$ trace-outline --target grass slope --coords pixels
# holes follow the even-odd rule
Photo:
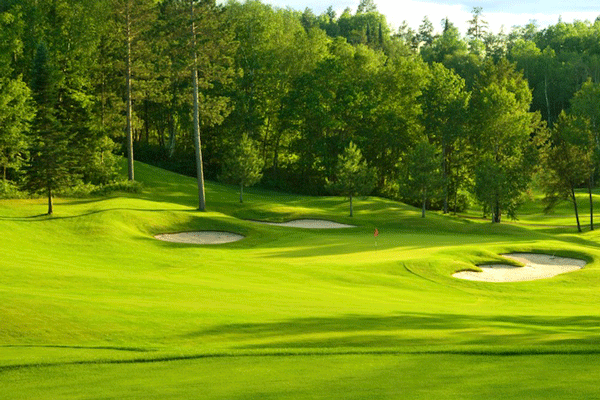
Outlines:
[[[57,200],[55,217],[46,217],[43,200],[0,201],[0,382],[0,398],[400,398],[590,398],[597,392],[593,382],[600,330],[600,251],[597,231],[576,234],[568,221],[568,202],[552,216],[542,216],[539,199],[531,199],[520,223],[498,224],[431,213],[423,220],[418,209],[376,197],[357,201],[354,218],[347,217],[348,202],[336,197],[316,198],[250,189],[241,205],[235,188],[214,183],[207,185],[208,213],[195,211],[195,180],[137,163],[135,176],[146,185],[142,194],[78,200]],[[456,280],[450,274],[480,263],[501,260],[500,252],[533,251],[580,257],[590,262],[584,270],[541,281],[499,284]],[[217,246],[167,243],[154,240],[154,234],[207,229],[232,231],[247,236],[243,241]],[[358,226],[351,229],[318,231],[255,224],[250,219],[281,221],[297,218],[323,218]],[[376,243],[372,233],[376,226],[380,233]]]

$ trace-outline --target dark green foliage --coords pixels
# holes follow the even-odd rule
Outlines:
[[[59,103],[58,82],[59,76],[48,58],[48,51],[42,42],[38,47],[34,61],[33,70],[32,92],[37,108],[37,112],[32,128],[30,155],[26,171],[25,187],[32,193],[44,193],[48,199],[48,214],[53,214],[53,197],[57,191],[72,184],[78,178],[76,158],[72,144],[73,135],[66,130],[58,114]]]
[[[501,213],[514,214],[519,196],[527,187],[544,130],[536,111],[552,129],[562,110],[572,108],[572,115],[589,120],[592,133],[597,138],[600,70],[599,22],[558,23],[540,30],[533,22],[508,33],[487,31],[482,8],[474,8],[468,36],[464,38],[448,18],[442,21],[442,32],[438,36],[427,16],[417,33],[404,24],[394,35],[372,1],[361,1],[356,12],[348,8],[338,17],[331,6],[324,14],[276,8],[258,1],[229,1],[222,6],[213,1],[169,0],[154,1],[110,0],[11,0],[0,3],[0,158],[7,181],[20,182],[26,160],[30,187],[42,170],[53,171],[58,186],[82,179],[81,187],[106,186],[116,178],[115,153],[132,154],[132,146],[144,161],[198,175],[193,165],[206,165],[206,176],[214,180],[224,169],[230,144],[245,134],[253,141],[264,171],[263,185],[314,194],[326,194],[327,181],[335,176],[339,155],[348,143],[355,142],[377,177],[375,193],[412,200],[420,189],[412,188],[407,194],[398,187],[415,163],[413,151],[426,141],[434,147],[443,187],[425,202],[448,212],[458,206],[460,194],[470,190],[499,222]],[[50,67],[38,74],[36,54],[39,43],[45,43]],[[594,149],[593,167],[585,183],[590,193],[595,184],[600,151]],[[490,197],[497,182],[495,177],[516,187]],[[30,84],[35,112],[29,109],[24,81]],[[65,158],[52,166],[42,153]],[[195,152],[203,156],[202,162],[194,162]],[[197,40],[193,44],[192,22]],[[31,120],[31,135],[25,135]]]
[[[420,141],[413,149],[409,156],[408,167],[408,180],[406,183],[414,195],[421,200],[422,217],[425,217],[427,203],[429,198],[434,196],[435,191],[439,189],[443,184],[443,176],[440,169],[442,164],[440,155],[437,151],[436,146],[426,141]]]
[[[548,147],[544,155],[543,184],[545,193],[546,211],[550,212],[561,200],[571,199],[574,209],[578,231],[581,232],[581,228],[578,208],[575,196],[575,189],[587,182],[595,165],[593,157],[595,147],[589,121],[581,117],[567,115],[564,111],[560,116],[552,131]]]
[[[26,156],[29,143],[26,133],[34,116],[29,89],[21,79],[0,78],[0,168],[2,168],[2,179],[4,182],[7,178],[7,169],[10,168],[17,172]]]
[[[539,123],[529,111],[531,99],[531,93],[527,83],[519,72],[515,71],[514,66],[503,60],[496,65],[489,61],[477,82],[471,102],[472,136],[471,140],[475,150],[475,194],[480,202],[492,215],[493,222],[500,222],[503,213],[507,213],[509,217],[515,218],[520,201],[520,194],[527,188],[535,164],[532,137]]]
[[[341,194],[349,197],[350,205],[350,216],[353,217],[353,197],[363,195],[367,195],[374,189],[376,178],[375,171],[369,167],[363,158],[360,149],[351,141],[342,154],[338,155],[338,158],[335,170],[335,179],[332,181],[328,181],[327,185],[330,191],[337,194]]]
[[[259,182],[262,177],[262,170],[264,163],[260,156],[259,150],[255,142],[245,133],[238,142],[232,143],[230,148],[225,155],[224,161],[223,172],[221,176],[222,180],[239,185],[240,189],[240,203],[243,203],[243,188],[251,186]]]

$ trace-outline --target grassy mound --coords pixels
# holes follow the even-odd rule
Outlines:
[[[339,197],[310,197],[250,189],[240,205],[236,188],[210,182],[207,187],[207,213],[196,212],[195,180],[137,163],[136,176],[145,186],[140,194],[115,194],[111,197],[56,201],[55,217],[46,217],[44,200],[0,200],[0,208],[0,384],[3,388],[0,398],[121,397],[168,398],[384,398],[471,397],[504,398],[526,393],[525,398],[591,397],[597,388],[585,371],[594,369],[600,318],[599,236],[595,231],[577,235],[572,228],[564,228],[568,213],[541,217],[539,201],[531,201],[521,222],[497,225],[484,221],[431,214],[423,220],[418,209],[376,197],[356,201],[354,218],[347,217],[348,203]],[[485,263],[503,261],[499,254],[514,252],[546,252],[585,259],[589,263],[584,270],[543,281],[502,284],[463,281],[451,277],[451,273]],[[155,241],[154,234],[201,230],[224,231],[245,235],[245,240],[215,247]],[[352,229],[316,231],[258,224],[246,220],[286,221],[303,218],[325,219],[358,226]],[[572,381],[566,382],[565,373],[573,373]],[[376,243],[372,231],[380,230]]]

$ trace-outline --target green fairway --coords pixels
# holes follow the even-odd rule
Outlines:
[[[44,200],[0,200],[0,379],[0,398],[203,398],[226,399],[333,398],[356,399],[383,398],[595,398],[600,329],[600,233],[593,231],[577,234],[569,202],[560,205],[554,214],[544,215],[539,197],[534,196],[526,203],[519,221],[497,224],[481,219],[476,209],[463,218],[430,212],[423,220],[418,209],[380,198],[355,199],[354,218],[348,217],[348,202],[339,197],[309,197],[252,189],[245,193],[244,203],[239,205],[237,188],[210,182],[207,187],[207,212],[196,212],[196,180],[137,163],[136,178],[145,184],[142,194],[118,194],[107,198],[57,199],[54,217],[46,217]],[[589,262],[583,270],[544,280],[514,283],[471,282],[451,278],[453,272],[500,260],[505,252],[540,252],[581,258]],[[220,245],[177,244],[155,240],[155,234],[199,230],[228,231],[246,236],[242,241]],[[284,221],[313,217],[357,226],[349,229],[315,230],[257,224],[251,220]],[[580,194],[583,225],[588,222],[585,194]]]

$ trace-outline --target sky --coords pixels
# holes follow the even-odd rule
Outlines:
[[[600,5],[592,1],[572,0],[568,1],[548,0],[527,0],[523,1],[499,0],[466,1],[452,0],[448,1],[436,0],[374,0],[379,12],[386,16],[388,23],[394,30],[406,20],[411,28],[417,30],[426,15],[437,31],[441,31],[441,20],[448,17],[450,21],[460,29],[462,33],[466,33],[467,22],[471,17],[472,7],[482,7],[484,19],[488,22],[491,32],[498,33],[503,28],[505,33],[509,32],[514,25],[523,26],[534,19],[540,28],[557,23],[560,17],[565,22],[571,22],[575,20],[588,20],[593,22],[600,14]],[[360,0],[262,0],[263,3],[267,3],[277,7],[303,11],[308,7],[317,15],[323,13],[331,5],[339,16],[345,8],[350,7],[355,12]]]

